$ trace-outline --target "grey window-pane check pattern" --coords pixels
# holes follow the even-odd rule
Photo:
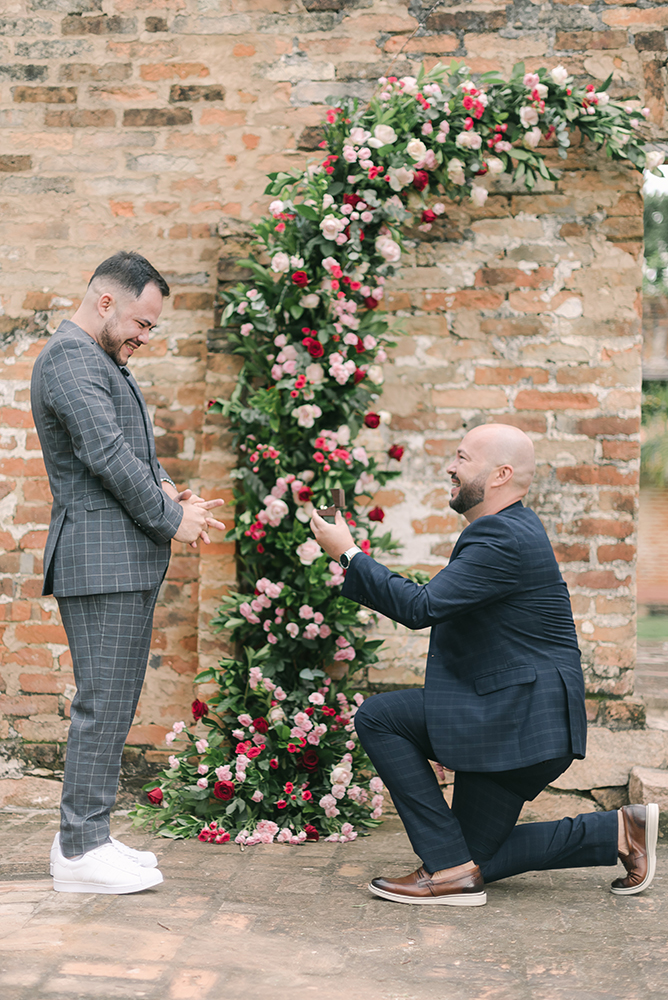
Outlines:
[[[72,856],[100,846],[109,836],[109,814],[117,792],[122,750],[137,704],[148,658],[154,604],[170,558],[170,543],[182,519],[182,508],[164,493],[160,480],[167,474],[158,461],[149,416],[141,392],[127,369],[121,369],[89,335],[71,321],[64,321],[37,358],[31,383],[31,402],[53,496],[52,513],[44,560],[45,578],[43,593],[57,596],[71,649],[77,686],[68,741],[61,810],[61,841],[64,854]]]
[[[517,503],[494,515],[476,519],[461,534],[447,566],[423,587],[395,574],[362,553],[354,556],[343,587],[344,595],[414,629],[432,626],[425,683],[427,723],[430,739],[441,763],[458,771],[503,771],[567,755],[585,756],[586,726],[583,679],[569,596],[543,526],[533,511]]]
[[[45,552],[45,592],[63,596],[149,589],[162,578],[170,556],[170,540],[178,530],[183,510],[163,492],[159,479],[165,474],[156,457],[153,434],[143,398],[131,374],[123,372],[89,335],[68,320],[64,322],[38,357],[32,374],[31,403],[53,495],[52,517]]]
[[[71,724],[68,738],[61,809],[61,845],[64,854],[69,857],[91,850],[105,842],[109,836],[109,815],[116,797],[122,752],[135,712],[144,678],[150,643],[153,612],[158,591],[157,585],[152,590],[57,598],[72,654],[77,691],[71,706]]]

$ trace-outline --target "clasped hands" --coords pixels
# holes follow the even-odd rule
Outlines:
[[[206,544],[210,543],[208,529],[213,528],[224,530],[226,524],[208,515],[210,510],[224,505],[225,501],[219,498],[207,501],[195,494],[189,489],[178,492],[165,482],[163,488],[173,500],[181,505],[183,510],[183,515],[181,523],[174,537],[176,541],[186,542],[193,548],[197,548],[197,543],[200,539]]]

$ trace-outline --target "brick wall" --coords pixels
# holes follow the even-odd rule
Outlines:
[[[644,487],[640,490],[640,509],[638,537],[638,570],[637,591],[639,610],[644,611],[651,609],[660,609],[663,614],[668,608],[668,490]]]
[[[174,291],[152,345],[132,363],[155,417],[161,458],[179,482],[189,482],[211,495],[226,491],[233,457],[219,417],[204,424],[204,401],[233,383],[235,367],[214,336],[207,338],[215,292],[220,220],[227,240],[244,242],[235,220],[250,220],[264,209],[264,176],[268,170],[300,166],[310,154],[326,95],[366,94],[393,58],[395,72],[408,72],[442,57],[464,57],[475,71],[509,68],[522,57],[530,68],[561,63],[600,80],[613,71],[616,98],[641,93],[658,126],[663,126],[667,10],[615,3],[512,5],[481,3],[425,15],[434,4],[391,0],[6,0],[0,13],[0,322],[3,367],[0,491],[2,651],[1,738],[24,739],[35,766],[55,760],[54,741],[64,740],[72,672],[54,600],[38,597],[49,498],[27,401],[31,361],[61,318],[71,314],[96,263],[118,247],[137,247],[168,275]],[[436,239],[420,241],[392,293],[401,339],[388,375],[383,405],[393,411],[392,437],[408,445],[403,478],[382,500],[412,559],[435,569],[446,559],[459,524],[447,508],[443,468],[461,427],[481,419],[515,419],[535,436],[541,464],[533,499],[550,529],[572,589],[591,689],[620,696],[631,690],[634,640],[633,603],[639,368],[638,290],[641,223],[637,176],[574,148],[559,184],[528,195],[501,182],[481,213],[453,206]],[[195,665],[217,655],[221,642],[205,628],[216,598],[233,574],[230,546],[220,540],[200,557],[177,546],[159,609],[150,669],[131,740],[150,745],[187,707]],[[400,635],[376,679],[397,682],[418,675],[424,639]]]

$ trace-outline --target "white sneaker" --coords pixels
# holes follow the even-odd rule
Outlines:
[[[110,842],[84,854],[80,859],[66,859],[58,847],[53,865],[53,886],[55,891],[78,893],[125,894],[141,891],[161,883],[163,879],[161,872],[155,868],[150,869],[142,867],[123,854]]]
[[[136,850],[111,837],[111,843],[120,853],[129,858],[142,867],[147,868],[155,868],[158,864],[158,859],[152,852]],[[57,854],[60,850],[60,836],[58,831],[54,838],[50,853],[50,874],[53,875],[53,867]]]

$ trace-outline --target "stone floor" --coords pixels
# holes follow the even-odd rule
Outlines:
[[[652,887],[640,896],[616,898],[607,890],[615,869],[596,869],[527,874],[489,887],[486,908],[412,907],[393,904],[369,895],[365,885],[374,874],[409,872],[416,862],[398,819],[390,819],[371,836],[346,845],[309,844],[294,848],[272,845],[246,849],[150,838],[130,828],[127,818],[116,814],[112,831],[134,846],[151,846],[159,855],[165,884],[139,895],[119,896],[55,894],[48,877],[48,851],[58,820],[55,810],[13,810],[0,812],[0,997],[4,1000],[95,1000],[242,1000],[245,996],[284,1000],[313,995],[322,1000],[596,1000],[645,1000],[668,995],[668,846],[660,846],[659,873]]]

